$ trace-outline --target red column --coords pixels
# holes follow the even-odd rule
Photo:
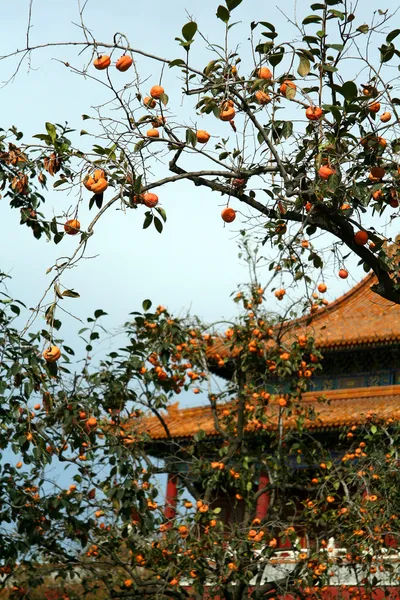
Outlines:
[[[266,517],[270,502],[270,497],[268,492],[265,492],[259,496],[257,500],[256,513],[256,518],[262,519]],[[268,485],[269,481],[268,475],[264,472],[260,472],[258,491],[264,488]]]
[[[166,494],[166,498],[164,514],[166,519],[171,519],[175,518],[176,514],[177,495],[177,490],[178,476],[174,474],[169,473],[168,476]]]

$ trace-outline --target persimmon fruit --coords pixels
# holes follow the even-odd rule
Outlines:
[[[362,246],[366,244],[368,242],[369,236],[368,238],[368,234],[366,231],[360,230],[355,234],[354,239],[355,243]]]
[[[266,92],[262,91],[257,91],[255,94],[255,99],[258,104],[262,105],[266,105],[270,103],[272,99],[271,98]]]
[[[147,192],[148,193],[143,194],[143,201],[145,205],[149,208],[153,208],[158,205],[159,200],[158,196],[156,194]]]
[[[272,78],[272,73],[268,67],[261,67],[258,71],[258,78],[267,80],[271,80]]]
[[[156,85],[152,87],[150,91],[150,96],[154,99],[159,99],[164,93],[164,89],[162,86]]]
[[[121,72],[124,72],[128,70],[131,66],[133,63],[133,58],[127,55],[122,55],[117,61],[115,66],[117,67],[115,68]]]
[[[312,121],[316,121],[322,118],[323,114],[323,112],[321,108],[317,106],[311,106],[306,109],[306,118]]]
[[[236,216],[236,211],[229,207],[227,207],[222,210],[221,215],[222,218],[224,222],[229,223],[233,222],[235,220]]]
[[[111,64],[111,60],[110,56],[106,55],[99,55],[93,62],[94,67],[98,70],[103,70],[107,69],[110,65]]]
[[[51,363],[55,362],[59,359],[61,355],[61,351],[59,347],[55,345],[50,345],[49,347],[45,349],[43,353],[43,358],[47,361],[45,362]]]
[[[328,180],[331,175],[335,173],[335,172],[331,167],[327,166],[321,166],[318,172],[319,176],[324,180]]]
[[[80,229],[80,222],[76,219],[69,219],[64,225],[64,229],[67,235],[75,235],[79,233]]]
[[[198,142],[204,144],[208,142],[211,136],[210,135],[207,131],[203,130],[198,130],[196,133],[196,137]]]

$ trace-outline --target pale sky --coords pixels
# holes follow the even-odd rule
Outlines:
[[[219,214],[226,201],[216,194],[184,182],[158,190],[160,199],[169,217],[162,236],[153,229],[142,231],[143,211],[124,212],[112,210],[98,224],[87,253],[95,258],[83,261],[65,276],[63,283],[81,293],[78,300],[65,300],[63,305],[82,320],[100,306],[110,315],[102,321],[109,330],[123,323],[131,311],[140,310],[142,300],[147,297],[177,313],[189,310],[208,321],[232,317],[236,311],[229,296],[237,284],[247,280],[247,267],[238,259],[235,239],[240,225],[224,226]],[[76,48],[53,48],[34,52],[30,64],[25,63],[13,82],[0,90],[2,113],[0,126],[5,129],[14,124],[28,136],[44,131],[44,122],[68,122],[73,129],[90,129],[90,121],[82,121],[80,116],[102,101],[104,93],[101,87],[73,74],[56,59],[83,67],[86,55],[79,57]],[[133,47],[173,59],[184,55],[174,39],[188,20],[186,7],[210,40],[221,43],[224,26],[215,16],[218,0],[203,0],[200,4],[182,0],[153,0],[149,3],[135,0],[89,0],[85,13],[85,22],[97,40],[110,43],[116,31],[126,33]],[[20,227],[18,211],[9,209],[6,198],[0,201],[1,237],[1,269],[13,276],[9,291],[32,307],[37,302],[50,277],[44,273],[57,257],[70,254],[77,243],[73,237],[65,239],[57,246],[44,240],[36,241],[26,227]],[[77,0],[33,0],[31,44],[65,40],[82,40],[81,32],[75,24],[79,20]],[[290,39],[294,33],[274,3],[256,0],[246,0],[234,13],[234,21],[243,21],[234,30],[234,40],[246,46],[250,21],[266,20],[274,23],[284,39]],[[8,4],[2,15],[0,30],[0,56],[25,45],[29,0],[19,0]],[[354,267],[348,281],[342,282],[332,275],[327,277],[330,300],[347,290],[364,275],[363,269]],[[180,83],[176,80],[179,70],[173,69],[165,74],[165,88],[174,103],[175,115],[180,109]],[[152,84],[158,82],[161,67],[140,59],[137,66]],[[73,346],[80,323],[66,316],[61,335]],[[184,120],[197,119],[197,124],[205,129],[220,128],[221,124],[210,115],[203,120],[186,113],[185,104],[181,108]],[[192,55],[202,69],[212,57],[198,38]],[[74,201],[61,193],[43,192],[50,202],[67,209]],[[0,63],[0,81],[7,80],[16,63],[14,59]],[[365,13],[365,22],[369,21],[372,9],[371,2],[362,0],[360,14]],[[305,16],[310,13],[308,0],[298,0],[296,9]],[[395,9],[399,4],[397,0],[387,0],[381,8]],[[293,16],[293,4],[290,0],[284,4],[289,15]],[[83,227],[90,214],[81,211],[80,217]],[[389,29],[394,29],[399,19],[395,17]],[[272,298],[268,307],[277,310]],[[124,74],[118,74],[123,82]]]

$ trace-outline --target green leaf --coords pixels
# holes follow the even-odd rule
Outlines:
[[[97,309],[94,313],[94,315],[96,319],[102,316],[104,316],[108,314],[101,309]]]
[[[53,143],[56,140],[57,136],[56,128],[52,123],[46,122],[45,126],[46,126],[47,133],[48,133]]]
[[[153,220],[153,214],[149,211],[145,213],[145,219],[143,225],[143,229],[147,229],[151,224]]]
[[[330,65],[325,64],[324,66],[323,64],[323,70],[329,72],[337,72],[338,70],[337,68]]]
[[[160,207],[156,207],[155,210],[159,213],[165,223],[167,221],[167,217],[166,213],[164,209]]]
[[[163,230],[163,224],[161,220],[157,217],[154,217],[154,225],[157,231],[157,232],[161,234]]]
[[[302,24],[305,25],[313,23],[317,23],[322,21],[322,17],[317,15],[310,15],[303,19]]]
[[[372,425],[370,429],[371,433],[373,434],[377,433],[377,429],[376,425]]]
[[[63,297],[78,298],[80,297],[80,294],[72,290],[67,289],[62,292],[62,295]]]
[[[300,62],[298,67],[297,72],[301,77],[304,77],[308,75],[310,71],[311,67],[310,61],[307,57],[303,56],[300,57]]]
[[[57,219],[53,218],[50,224],[50,229],[53,234],[58,234],[58,232],[56,220]]]
[[[234,10],[237,6],[241,4],[242,0],[225,0],[228,8],[230,12],[231,11]]]
[[[49,144],[53,141],[52,140],[50,136],[46,134],[36,134],[31,137],[39,139]]]
[[[54,189],[57,188],[62,185],[69,182],[68,181],[67,179],[61,179],[54,182],[53,187]]]
[[[286,121],[283,126],[282,131],[282,136],[286,139],[287,139],[292,135],[293,131],[293,122],[291,121]]]
[[[160,100],[164,106],[167,106],[169,99],[168,95],[164,93],[160,96]]]
[[[83,114],[82,117],[83,120],[86,120],[91,118],[89,115],[85,114]]]
[[[135,151],[133,152],[138,152],[142,149],[145,144],[145,140],[139,140],[135,145],[133,150]]]
[[[364,34],[368,33],[369,29],[369,26],[367,24],[363,24],[357,28],[357,31]]]
[[[387,35],[386,40],[388,44],[392,42],[400,33],[400,29],[396,29],[392,31]]]
[[[277,66],[282,60],[285,52],[283,48],[281,48],[280,51],[277,52],[269,56],[268,59],[270,63],[273,67]]]
[[[186,143],[195,147],[197,143],[197,139],[196,134],[192,130],[188,128],[186,131]]]
[[[145,312],[146,312],[151,308],[152,304],[152,303],[150,299],[147,299],[142,302],[142,307]]]
[[[329,15],[333,15],[332,16],[337,18],[341,20],[343,20],[345,17],[344,13],[341,12],[337,10],[332,9],[330,10],[329,11]]]
[[[343,84],[341,88],[338,88],[338,92],[342,95],[343,95],[346,100],[350,102],[358,96],[358,90],[356,84],[352,81],[348,81]]]
[[[89,133],[85,130],[82,129],[80,132],[80,136],[87,135],[89,135]]]
[[[213,513],[215,514],[219,514],[221,511],[222,510],[221,507],[215,507],[217,508],[213,509]]]
[[[173,60],[168,63],[169,68],[171,68],[177,66],[185,66],[186,64],[184,60],[179,58]]]
[[[224,22],[227,23],[229,20],[230,14],[227,8],[221,5],[219,5],[216,14],[216,16]]]
[[[327,44],[327,47],[335,50],[339,51],[339,52],[343,50],[344,46],[343,44]]]
[[[193,38],[197,30],[197,25],[198,24],[193,21],[191,21],[184,25],[182,29],[182,34],[186,41],[191,41]]]
[[[380,52],[380,59],[382,63],[384,63],[389,61],[393,58],[395,48],[393,44],[388,44],[390,45],[383,45],[379,48]]]
[[[317,3],[310,5],[311,10],[315,11],[316,10],[323,10],[325,9],[325,5],[323,4]]]
[[[260,22],[261,25],[269,29],[271,30],[269,31],[275,32],[276,29],[275,29],[274,25],[268,22],[265,22],[264,21]]]
[[[140,194],[142,187],[142,175],[139,175],[139,176],[135,178],[134,185],[134,191],[138,194]]]

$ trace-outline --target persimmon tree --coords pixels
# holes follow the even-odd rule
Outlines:
[[[237,600],[252,597],[318,598],[342,573],[351,573],[365,595],[384,584],[398,582],[392,554],[399,540],[399,426],[393,419],[385,422],[376,414],[364,415],[364,424],[333,433],[334,443],[327,443],[327,435],[309,427],[318,417],[318,405],[301,402],[313,375],[320,367],[320,355],[312,339],[301,335],[287,337],[263,310],[263,288],[255,281],[248,290],[239,290],[234,299],[241,307],[241,316],[222,333],[193,318],[174,318],[162,305],[153,310],[150,300],[143,301],[143,312],[133,313],[125,326],[126,342],[95,366],[87,357],[81,370],[72,374],[69,359],[73,351],[57,339],[50,355],[40,352],[49,335],[46,329],[23,339],[14,327],[14,320],[23,307],[3,293],[1,317],[1,405],[0,449],[1,455],[0,561],[5,598],[117,598],[191,598],[216,597]],[[201,429],[187,441],[170,436],[166,409],[184,390],[192,390],[207,402],[217,435],[209,439]],[[166,514],[158,477],[166,473],[180,475],[176,514]],[[80,335],[86,340],[88,356],[104,332],[99,320],[106,315],[98,309]],[[163,461],[154,461],[154,443],[147,432],[150,414],[166,432],[161,442]],[[220,500],[227,492],[241,517],[224,523]],[[296,562],[288,570],[276,571],[268,565],[290,551]],[[268,492],[270,505],[262,518],[256,517],[259,498]],[[228,368],[232,375],[225,381],[213,376]],[[234,358],[221,357],[221,340]],[[265,484],[257,485],[260,471],[269,474]]]
[[[290,22],[297,36],[289,42],[280,41],[273,23],[251,23],[249,49],[231,50],[229,41],[238,0],[228,0],[216,10],[227,31],[222,44],[208,42],[193,19],[182,27],[179,58],[162,58],[131,47],[127,36],[117,33],[110,41],[99,42],[81,20],[82,40],[65,43],[86,52],[88,66],[82,71],[70,62],[63,67],[110,91],[110,101],[82,118],[96,129],[79,140],[74,129],[51,123],[28,144],[19,129],[6,124],[1,141],[0,172],[4,197],[35,236],[61,244],[64,235],[76,235],[76,250],[50,268],[52,280],[21,334],[14,321],[25,308],[3,293],[0,332],[1,454],[0,564],[6,586],[5,597],[33,597],[52,585],[68,598],[202,598],[204,594],[236,600],[248,597],[271,598],[290,594],[295,598],[319,597],[341,568],[354,574],[364,593],[371,594],[383,576],[388,583],[398,581],[389,550],[399,540],[398,424],[366,414],[363,425],[340,433],[333,455],[330,444],[304,425],[318,418],[301,399],[321,359],[311,338],[289,337],[263,308],[263,298],[273,287],[278,300],[286,295],[279,277],[289,274],[294,289],[305,283],[305,307],[310,308],[310,292],[327,267],[347,277],[345,261],[349,251],[377,275],[376,293],[398,304],[397,251],[387,252],[384,225],[398,216],[398,104],[392,72],[399,55],[387,12],[379,10],[368,25],[348,3],[334,0],[313,4],[300,20]],[[178,319],[146,300],[125,326],[126,341],[95,366],[89,358],[102,333],[100,308],[79,334],[85,340],[87,356],[79,370],[71,362],[75,351],[60,340],[59,301],[78,294],[63,287],[63,273],[82,258],[99,221],[113,208],[144,212],[144,225],[162,231],[169,206],[160,206],[164,187],[186,179],[227,200],[222,219],[232,223],[238,210],[246,210],[254,238],[272,249],[270,284],[262,287],[255,276],[249,290],[236,294],[242,315],[221,331],[194,318]],[[188,443],[177,442],[170,434],[165,410],[183,390],[191,389],[208,403],[218,436],[211,441],[200,432]],[[159,477],[180,464],[190,466],[179,471],[180,487],[176,516],[167,519],[158,493]],[[192,123],[182,123],[162,81],[166,69],[174,69],[186,103],[192,107]],[[166,464],[155,462],[143,412],[157,419],[165,431]],[[224,525],[218,500],[221,489],[231,494],[242,517]],[[270,561],[281,557],[283,540],[296,559],[289,571],[270,572]],[[161,69],[150,84],[137,69],[136,56],[145,56]],[[204,44],[215,56],[207,65],[192,64],[193,44]],[[50,187],[68,199],[55,218],[45,199]],[[271,502],[262,521],[256,517],[257,500],[267,492]],[[78,219],[82,202],[90,204],[94,217],[85,227]],[[25,49],[11,52],[23,61],[41,48],[29,45]],[[33,334],[30,324],[42,312],[47,326]],[[260,468],[268,473],[268,484],[259,490],[255,485]],[[217,354],[220,338],[236,358]],[[231,377],[224,383],[213,376],[225,368]],[[330,548],[332,537],[345,553]],[[57,573],[57,583],[45,577]],[[94,145],[86,150],[90,134]]]
[[[100,42],[87,27],[81,10],[81,40],[33,46],[29,40],[29,22],[26,47],[0,58],[3,62],[17,55],[20,66],[43,47],[73,46],[87,57],[87,65],[82,71],[70,62],[60,66],[86,78],[88,86],[100,85],[109,91],[109,100],[82,118],[95,129],[78,142],[74,130],[47,122],[45,132],[36,135],[37,143],[23,143],[22,133],[15,127],[5,130],[2,141],[1,166],[3,189],[11,207],[21,210],[21,222],[30,228],[36,237],[47,236],[59,244],[64,234],[80,234],[75,254],[56,268],[54,283],[85,251],[97,221],[113,207],[144,211],[144,227],[154,226],[161,233],[169,206],[161,207],[164,187],[186,179],[215,193],[216,200],[222,196],[229,208],[222,217],[230,223],[241,209],[257,239],[274,250],[271,266],[291,275],[295,286],[304,283],[307,291],[326,266],[345,278],[348,272],[344,263],[349,253],[357,255],[366,272],[372,269],[379,279],[374,291],[397,304],[399,300],[396,251],[390,257],[386,250],[385,224],[398,217],[398,99],[394,71],[399,64],[398,29],[390,30],[390,13],[377,9],[366,22],[365,6],[356,8],[344,0],[315,3],[301,16],[287,18],[293,40],[285,41],[272,23],[262,21],[249,23],[250,42],[237,50],[229,46],[236,10],[244,2],[230,0],[218,7],[216,17],[225,24],[226,34],[221,43],[209,41],[192,20],[185,24],[177,40],[181,56],[169,59],[132,47],[126,34],[116,33],[112,39]],[[54,216],[46,216],[45,193],[50,185],[68,199],[68,204]],[[139,74],[135,60],[139,56],[148,58],[160,72],[149,81],[146,73]],[[201,44],[215,56],[206,66],[192,61],[193,49]],[[181,88],[187,113],[191,115],[191,123],[180,122],[175,90]],[[88,203],[96,213],[89,224],[81,225],[78,219],[81,203]],[[162,86],[165,72],[172,69],[177,74],[174,94]],[[94,145],[88,150],[88,136],[94,137]]]

